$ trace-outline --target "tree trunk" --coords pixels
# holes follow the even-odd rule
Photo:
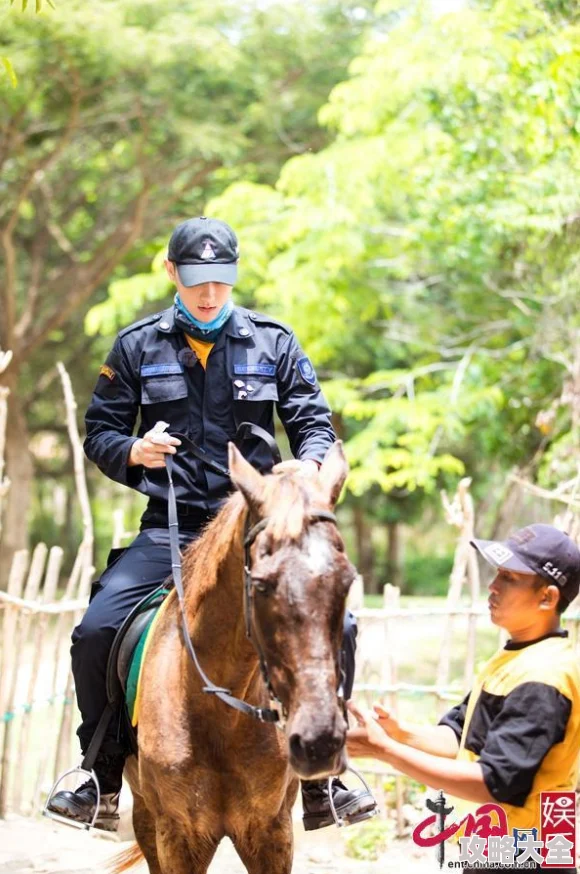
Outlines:
[[[364,589],[367,594],[375,594],[379,593],[374,572],[374,557],[371,538],[371,528],[365,516],[362,506],[357,503],[353,507],[353,519],[356,542],[357,554],[357,564],[359,572],[362,576],[364,581]]]
[[[34,470],[32,458],[29,448],[29,438],[27,424],[19,394],[17,373],[10,371],[3,376],[3,382],[9,389],[6,441],[6,474],[12,483],[4,503],[2,538],[0,542],[0,589],[5,590],[8,582],[8,575],[14,552],[28,546],[28,526]]]
[[[490,538],[494,540],[503,540],[508,536],[510,531],[516,524],[522,506],[524,494],[523,490],[520,484],[512,481],[508,484],[496,514]],[[519,470],[515,473],[521,474]]]
[[[388,557],[387,561],[388,577],[388,582],[402,590],[403,577],[401,529],[400,523],[395,521],[387,522],[388,536]]]

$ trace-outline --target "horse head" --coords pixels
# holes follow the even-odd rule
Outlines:
[[[312,779],[343,772],[346,764],[344,747],[346,723],[337,692],[340,682],[340,652],[346,597],[357,572],[346,555],[343,541],[335,523],[323,516],[334,509],[348,472],[348,466],[340,440],[329,449],[317,475],[308,476],[299,462],[286,462],[276,466],[271,475],[263,476],[246,461],[233,444],[229,444],[229,463],[232,480],[246,500],[250,527],[260,523],[249,549],[251,603],[250,618],[252,638],[265,663],[272,690],[287,714],[286,729],[290,763],[301,779]]]

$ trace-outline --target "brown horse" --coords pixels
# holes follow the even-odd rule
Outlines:
[[[287,716],[285,732],[242,714],[202,691],[203,684],[187,654],[181,633],[175,592],[155,627],[143,667],[139,732],[139,759],[130,759],[126,771],[134,796],[133,822],[140,852],[131,851],[121,856],[115,871],[122,872],[145,856],[151,874],[205,874],[221,838],[228,835],[250,874],[290,874],[293,852],[291,812],[301,777],[310,779],[343,772],[345,765],[344,745],[346,726],[337,695],[342,624],[347,594],[355,573],[334,523],[310,517],[318,511],[334,508],[348,470],[340,441],[330,448],[317,476],[305,475],[300,464],[290,461],[277,466],[272,475],[262,476],[229,444],[231,477],[239,491],[230,498],[199,540],[186,549],[183,565],[187,625],[201,665],[212,681],[260,708],[269,705],[269,696],[260,669],[257,652],[246,636],[244,616],[244,525],[267,520],[250,549],[253,596],[252,624],[254,637],[264,655],[272,687]]]

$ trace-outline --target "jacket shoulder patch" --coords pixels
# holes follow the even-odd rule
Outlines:
[[[297,360],[296,365],[299,375],[303,382],[304,382],[311,386],[316,386],[316,374],[312,364],[307,356],[303,356]]]
[[[99,371],[99,375],[105,376],[112,382],[115,378],[116,374],[114,370],[110,366],[103,364]]]

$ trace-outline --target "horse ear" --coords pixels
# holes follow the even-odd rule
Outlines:
[[[234,484],[242,493],[251,509],[258,513],[262,507],[263,477],[245,458],[233,443],[229,441],[228,446],[228,453],[229,467],[231,479]]]
[[[326,454],[319,471],[319,479],[330,506],[334,507],[339,497],[349,471],[349,466],[343,448],[343,442],[338,439],[329,449]]]

